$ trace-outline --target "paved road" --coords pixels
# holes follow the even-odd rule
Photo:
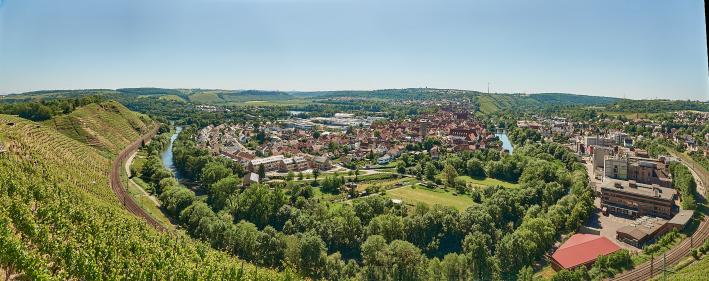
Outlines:
[[[651,277],[659,275],[663,273],[662,269],[666,267],[669,268],[689,255],[692,249],[702,245],[702,244],[709,236],[709,222],[705,216],[697,229],[691,238],[687,238],[674,248],[667,251],[664,256],[655,257],[654,262],[649,261],[621,274],[617,275],[613,280],[646,280],[651,279]],[[691,165],[687,165],[687,163],[683,162],[682,163],[688,166],[694,177],[698,187],[697,190],[705,190],[704,184],[697,175],[696,171],[693,170]],[[703,193],[699,195],[703,198]],[[701,198],[702,201],[706,199]]]
[[[133,199],[128,193],[121,180],[120,171],[123,166],[123,164],[133,153],[139,149],[142,141],[146,141],[152,138],[157,132],[158,128],[156,127],[136,141],[124,149],[113,162],[110,177],[110,184],[112,189],[117,196],[120,202],[133,214],[146,220],[151,226],[160,231],[165,231],[165,228],[157,221],[143,210]]]

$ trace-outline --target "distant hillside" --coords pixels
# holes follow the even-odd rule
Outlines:
[[[97,95],[127,103],[129,98],[154,97],[177,101],[189,101],[194,103],[213,104],[238,103],[252,101],[267,101],[286,100],[298,98],[285,92],[277,91],[241,90],[219,90],[197,89],[175,89],[153,88],[124,88],[115,90],[100,89],[92,90],[57,90],[29,92],[4,96],[0,96],[0,102],[5,103],[46,99],[69,98],[73,98],[91,95]]]
[[[611,104],[616,102],[621,99],[610,97],[593,96],[583,95],[579,95],[563,93],[537,93],[535,94],[531,94],[526,97],[528,97],[535,100],[545,104],[568,105],[602,105]]]
[[[475,91],[448,89],[422,88],[407,88],[405,89],[392,89],[370,90],[336,91],[310,92],[296,92],[292,94],[301,97],[328,98],[346,97],[353,98],[393,100],[401,100],[420,99],[424,100],[439,99],[442,97],[451,98],[470,98],[479,93]]]
[[[608,107],[608,111],[621,112],[657,113],[661,112],[687,110],[691,110],[709,112],[709,102],[685,101],[663,100],[619,100],[619,102],[613,105]]]
[[[493,113],[498,111],[507,109],[522,110],[529,109],[533,110],[548,106],[561,106],[584,105],[608,105],[620,100],[616,98],[580,95],[560,93],[540,93],[536,94],[479,94],[478,101],[480,105],[480,111],[484,113]]]
[[[0,154],[0,273],[8,272],[12,280],[259,280],[283,279],[280,274],[268,269],[259,269],[257,277],[252,266],[181,233],[160,233],[126,211],[111,190],[108,178],[112,154],[98,151],[85,143],[59,132],[50,124],[41,124],[13,116],[0,115],[0,143],[4,149]],[[100,140],[108,140],[115,146],[126,143],[130,137],[138,135],[139,117],[113,102],[77,110],[76,118],[82,122],[69,128],[92,128],[91,136]],[[113,140],[119,132],[130,135]]]

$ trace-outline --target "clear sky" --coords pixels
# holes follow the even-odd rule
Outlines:
[[[703,0],[595,0],[591,1],[547,0],[420,1],[416,0],[52,0],[0,0],[0,94],[45,89],[114,88],[150,86],[157,87],[288,90],[320,90],[428,87],[465,89],[486,91],[488,81],[493,92],[561,92],[634,98],[709,99],[709,85]]]

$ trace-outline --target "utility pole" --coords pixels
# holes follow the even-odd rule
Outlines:
[[[663,253],[663,280],[666,280],[666,253]]]
[[[652,253],[651,255],[650,272],[650,277],[654,276],[653,275],[654,269],[654,256]]]

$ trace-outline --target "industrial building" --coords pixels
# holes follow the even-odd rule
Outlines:
[[[575,234],[562,244],[551,256],[551,265],[557,271],[562,269],[571,270],[581,266],[585,266],[590,267],[596,260],[600,256],[608,255],[621,249],[618,245],[614,243],[607,238],[602,236],[590,234]]]
[[[670,219],[677,213],[678,207],[674,204],[677,197],[677,191],[670,188],[661,187],[655,184],[651,185],[643,184],[632,181],[624,181],[607,179],[605,185],[601,187],[601,207],[604,213],[610,213],[621,216],[636,218],[643,216],[652,216]]]

